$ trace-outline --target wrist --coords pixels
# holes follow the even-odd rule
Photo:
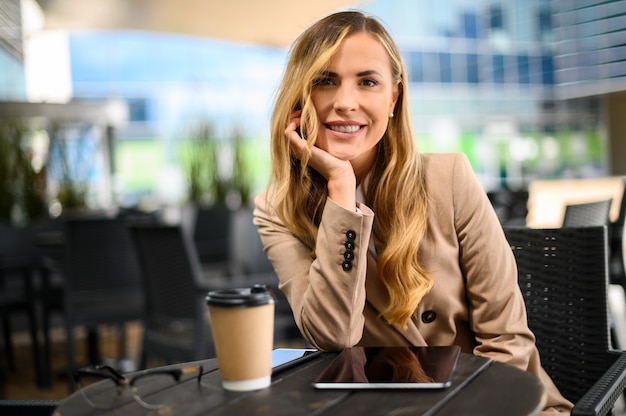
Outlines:
[[[328,182],[328,194],[329,198],[339,205],[347,209],[355,210],[356,206],[356,199],[355,195],[356,185],[350,185],[348,181],[348,183],[343,182],[339,183],[334,183]]]

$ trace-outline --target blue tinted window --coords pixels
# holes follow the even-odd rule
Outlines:
[[[552,29],[552,14],[550,8],[540,9],[538,18],[539,24],[539,28],[540,34],[549,33]]]
[[[502,6],[498,5],[491,5],[489,12],[489,24],[491,29],[504,29],[504,22],[503,15]]]
[[[467,54],[467,66],[466,64],[467,72],[467,83],[479,83],[479,70],[478,63],[479,59],[477,54]]]
[[[419,83],[424,81],[423,70],[423,58],[421,52],[411,52],[409,55],[410,74],[409,79],[412,83],[413,82]]]
[[[529,83],[536,84],[541,84],[541,74],[540,57],[536,56],[529,56]]]
[[[542,80],[543,84],[550,85],[554,85],[554,79],[553,75],[554,72],[553,59],[551,55],[545,55],[541,57],[542,76]]]
[[[499,54],[493,56],[493,83],[504,83],[505,79],[504,60],[504,56]]]
[[[517,57],[519,84],[530,84],[530,73],[529,56],[525,55],[521,55]]]
[[[472,13],[463,13],[464,29],[464,37],[471,39],[477,39],[479,34],[479,20],[477,15]]]
[[[144,121],[148,120],[147,113],[147,99],[138,99],[128,98],[127,101],[129,113],[129,119],[132,121]]]
[[[445,83],[452,83],[452,74],[451,55],[448,53],[439,53],[440,75],[440,82]]]

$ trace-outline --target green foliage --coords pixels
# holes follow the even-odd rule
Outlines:
[[[250,148],[247,144],[240,130],[236,130],[233,136],[234,156],[234,164],[233,187],[240,197],[242,205],[246,206],[250,204],[252,191],[252,167],[246,151]]]
[[[13,189],[14,172],[13,159],[14,147],[8,127],[4,125],[0,127],[0,215],[0,221],[9,223],[12,222],[12,214],[15,201],[15,197]]]
[[[64,210],[73,210],[86,208],[87,204],[86,200],[88,189],[88,179],[76,173],[81,171],[80,166],[74,166],[78,163],[88,165],[91,158],[86,158],[81,154],[82,150],[80,143],[74,148],[75,154],[71,152],[70,146],[67,137],[67,128],[60,123],[54,123],[51,127],[48,132],[50,140],[50,153],[57,157],[58,168],[60,172],[60,177],[59,188],[57,198]]]
[[[218,168],[219,141],[214,134],[212,125],[207,123],[203,123],[196,128],[189,139],[183,142],[181,156],[183,168],[186,174],[188,199],[193,202],[200,202],[211,200],[219,202],[223,202],[226,197],[225,185],[221,184]]]
[[[226,204],[230,196],[237,194],[242,204],[248,204],[251,198],[252,188],[252,175],[248,152],[250,148],[241,131],[236,128],[230,140],[222,141],[216,137],[210,124],[204,122],[195,130],[190,138],[182,142],[181,149],[181,162],[187,178],[187,193],[189,201],[196,202],[211,202],[219,204]],[[232,154],[232,161],[222,158]],[[232,153],[226,150],[232,149]]]
[[[33,166],[32,160],[33,153],[31,143],[32,132],[19,122],[14,120],[0,121],[0,220],[10,224],[21,221],[28,222],[43,217],[47,212],[45,196],[46,188],[46,169],[45,165],[36,170]]]

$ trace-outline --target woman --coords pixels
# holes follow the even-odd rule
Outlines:
[[[277,98],[271,124],[272,175],[269,189],[255,199],[255,220],[266,251],[280,279],[280,287],[289,300],[298,328],[309,342],[322,350],[337,351],[351,346],[418,345],[460,345],[463,351],[505,362],[536,374],[546,386],[550,410],[568,412],[572,405],[562,397],[541,366],[533,335],[527,326],[523,299],[518,287],[515,261],[498,221],[466,158],[461,154],[419,154],[415,148],[408,106],[406,73],[397,47],[380,23],[357,12],[339,12],[316,22],[295,41]]]

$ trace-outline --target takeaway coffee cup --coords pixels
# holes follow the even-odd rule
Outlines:
[[[275,298],[271,290],[265,286],[256,285],[251,288],[229,289],[208,292],[207,301],[209,315],[222,384],[226,390],[245,391],[261,389],[269,386],[271,382],[271,358],[273,343],[274,309]]]

